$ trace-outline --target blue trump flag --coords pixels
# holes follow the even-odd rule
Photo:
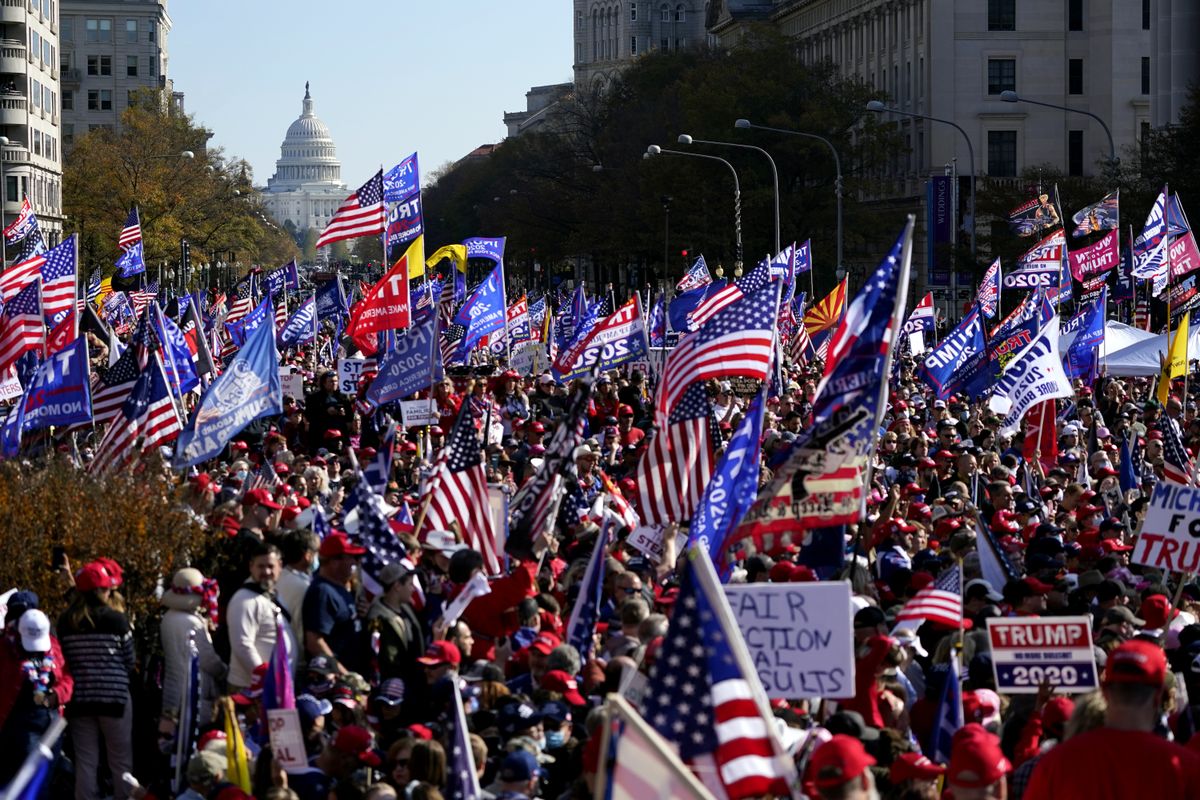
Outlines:
[[[241,347],[252,333],[264,325],[266,321],[274,319],[270,299],[266,297],[260,304],[243,317],[235,322],[226,324],[226,329],[234,345]]]
[[[728,538],[746,512],[756,501],[759,479],[760,444],[765,406],[763,393],[761,391],[754,399],[726,449],[710,481],[707,485],[690,525],[688,546],[698,545],[709,553],[718,572],[725,578],[729,571],[726,556]]]
[[[987,351],[982,316],[977,305],[955,327],[926,357],[919,371],[919,377],[934,389],[938,398],[943,400],[970,384],[970,388],[982,390],[989,383],[987,369]]]
[[[311,297],[299,305],[296,311],[289,317],[278,335],[281,347],[297,347],[313,340],[315,336],[317,322],[316,318],[317,312],[315,297]]]
[[[165,374],[170,384],[174,385],[180,394],[190,391],[199,385],[199,379],[186,338],[175,322],[162,312],[157,303],[153,301],[151,319],[163,350],[162,362]]]
[[[649,343],[653,347],[661,347],[665,346],[666,330],[666,316],[664,302],[664,295],[661,291],[650,311],[647,324]]]
[[[146,269],[143,257],[143,242],[138,241],[123,252],[115,263],[117,270],[118,277],[127,278],[144,273]]]
[[[282,413],[282,394],[279,373],[279,357],[275,346],[273,325],[260,325],[249,337],[233,359],[224,373],[213,382],[198,404],[189,424],[179,435],[174,467],[180,470],[218,456],[228,442],[251,422],[257,419]]]
[[[326,282],[318,288],[316,295],[317,317],[318,321],[336,317],[349,315],[349,306],[339,274],[332,280]]]
[[[692,330],[690,326],[690,315],[701,303],[706,297],[709,287],[718,284],[723,287],[724,281],[717,282],[681,293],[672,298],[669,305],[668,314],[671,330],[685,332]]]
[[[384,356],[378,367],[378,374],[367,390],[366,400],[374,406],[380,406],[428,388],[443,377],[440,347],[436,344],[438,321],[432,317],[423,324],[409,329],[397,335],[393,347]]]
[[[299,288],[299,281],[296,263],[294,259],[286,264],[264,276],[265,292],[272,296],[284,290],[295,290]]]
[[[383,181],[384,201],[390,203],[399,202],[418,191],[420,183],[419,176],[418,153],[413,153],[383,175]]]
[[[1097,357],[1104,338],[1104,314],[1107,286],[1101,292],[1101,296],[1087,308],[1082,311],[1068,324],[1078,332],[1062,358],[1064,370],[1070,380],[1083,379],[1090,385],[1094,382],[1096,375]]]
[[[606,569],[607,546],[612,525],[609,517],[606,515],[579,586],[579,591],[566,630],[567,642],[577,650],[585,663],[591,658],[594,648],[594,636],[600,613]]]
[[[473,237],[461,241],[467,249],[467,258],[483,258],[488,259],[498,264],[503,262],[506,237]]]
[[[51,427],[90,422],[92,418],[87,340],[85,336],[81,336],[69,345],[48,358],[34,373],[19,403],[20,431],[25,432]]]
[[[1137,471],[1136,465],[1141,463],[1142,454],[1141,449],[1136,440],[1131,444],[1128,431],[1122,441],[1120,453],[1120,465],[1119,478],[1120,488],[1123,493],[1141,487],[1141,481]]]
[[[465,333],[459,344],[459,353],[464,354],[469,353],[475,344],[491,333],[504,329],[506,322],[506,308],[504,300],[504,279],[503,264],[499,263],[489,276],[467,299],[452,322],[465,326]]]

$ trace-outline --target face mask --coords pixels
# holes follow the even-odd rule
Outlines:
[[[234,474],[240,481],[244,481],[249,473],[245,470],[240,470]]]
[[[534,740],[538,747],[539,751],[544,752],[547,746],[547,739],[544,735],[543,737]]]
[[[545,739],[545,746],[549,748],[558,748],[563,746],[565,742],[565,734],[561,731],[547,731]]]

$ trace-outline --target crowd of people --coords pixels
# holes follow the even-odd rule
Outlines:
[[[637,466],[651,435],[653,375],[624,368],[597,376],[582,444],[571,453],[577,471],[544,550],[512,558],[456,616],[445,612],[486,567],[462,530],[420,528],[423,482],[460,413],[471,414],[480,429],[499,428],[484,447],[489,482],[515,491],[536,471],[577,387],[496,366],[453,373],[432,388],[439,424],[385,435],[390,421],[339,390],[335,371],[313,370],[305,397],[286,397],[282,415],[252,423],[217,459],[181,477],[180,500],[206,529],[207,547],[161,581],[161,616],[134,620],[126,614],[121,565],[106,559],[62,568],[67,610],[50,620],[39,597],[20,587],[8,596],[0,664],[0,785],[10,782],[60,716],[68,723],[42,796],[221,798],[442,798],[459,764],[474,764],[485,798],[590,798],[603,763],[604,697],[630,691],[632,675],[651,672],[672,618],[679,581],[673,537],[665,536],[660,560],[630,544],[626,526],[610,542],[594,644],[583,653],[567,639],[566,626],[601,527],[588,512],[602,495],[621,494],[637,512]],[[816,564],[799,541],[766,553],[740,548],[730,581],[743,582],[849,581],[853,591],[856,680],[852,697],[775,699],[771,708],[809,796],[828,798],[1021,798],[1200,797],[1200,583],[1131,564],[1129,556],[1152,486],[1164,478],[1163,432],[1194,448],[1200,440],[1196,401],[1180,384],[1164,406],[1153,400],[1151,381],[1101,378],[1058,407],[1056,462],[1027,456],[1023,434],[1005,435],[985,402],[935,398],[906,357],[899,365],[876,447],[866,520],[842,531],[838,562]],[[1068,695],[1045,682],[1034,695],[998,693],[986,628],[989,617],[1090,616],[1100,691]],[[367,586],[360,563],[366,553],[345,507],[366,465],[387,445],[394,452],[383,498],[407,557],[386,565]],[[765,416],[759,485],[767,484],[809,422],[821,364],[789,363]],[[284,769],[272,753],[262,704],[279,638],[285,639],[308,767]],[[896,621],[906,601],[947,573],[962,570],[963,626]],[[744,414],[754,390],[715,379],[706,386],[719,453]],[[963,720],[943,758],[938,759],[938,708],[947,680],[961,673]],[[175,786],[175,754],[184,695],[198,678],[197,738]],[[982,575],[979,548],[985,534],[1001,548],[1010,577],[996,586]],[[147,672],[133,651],[136,627],[157,632],[158,670]],[[456,688],[464,705],[472,757],[465,763],[452,741]],[[230,755],[231,724],[248,750],[248,786]],[[136,727],[156,719],[157,749],[136,746],[154,738]],[[1119,474],[1130,466],[1139,487],[1122,490]]]

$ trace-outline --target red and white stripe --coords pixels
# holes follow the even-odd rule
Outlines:
[[[663,525],[690,520],[712,475],[714,464],[713,451],[708,418],[700,417],[667,425],[652,433],[645,453],[639,463],[636,480],[639,494],[639,509],[642,522],[647,525]]]
[[[140,318],[141,314],[157,296],[157,290],[151,291],[148,289],[137,289],[129,292],[129,297],[133,308],[134,316]]]
[[[689,315],[689,319],[693,328],[697,328],[718,312],[742,299],[745,295],[743,289],[735,282],[731,281],[728,285],[705,298]]]
[[[382,173],[380,172],[347,198],[339,207],[315,244],[318,249],[336,241],[383,233],[386,227],[386,216],[382,193]]]
[[[712,688],[717,744],[715,759],[721,784],[729,798],[746,798],[773,795],[785,786],[791,775],[786,771],[785,762],[778,756],[773,741],[775,732],[769,728],[748,681],[740,677],[715,683]]]
[[[658,424],[664,424],[667,416],[691,384],[697,381],[736,375],[761,380],[768,379],[774,346],[774,332],[768,328],[737,331],[701,344],[699,340],[700,331],[689,335],[668,355],[662,374],[662,387],[658,395]]]
[[[46,260],[44,256],[37,256],[31,259],[14,265],[0,275],[0,297],[7,301],[17,294],[39,275],[42,266]]]
[[[500,574],[501,567],[488,499],[488,491],[485,468],[482,462],[463,471],[450,470],[444,454],[448,448],[444,448],[427,488],[430,498],[424,530],[452,530],[456,523],[467,545],[483,554],[486,570],[490,576]]]
[[[929,584],[908,601],[896,617],[897,621],[914,620],[930,620],[951,627],[959,626],[963,618],[963,607],[961,594],[940,589],[934,584]]]
[[[0,316],[0,374],[6,373],[13,364],[25,353],[31,350],[41,350],[45,347],[46,331],[42,310],[39,306],[34,313],[17,313]]]
[[[109,427],[97,450],[88,471],[104,474],[125,467],[137,456],[176,438],[183,428],[173,399],[168,392],[147,406],[144,413],[136,419],[128,420],[119,417]],[[149,368],[161,370],[161,365],[155,357]],[[141,438],[141,449],[137,447]]]

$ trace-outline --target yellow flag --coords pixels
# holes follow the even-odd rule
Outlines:
[[[1172,379],[1184,376],[1187,372],[1188,359],[1187,344],[1189,332],[1190,311],[1184,314],[1170,344],[1168,357],[1163,362],[1157,393],[1157,397],[1160,404],[1165,404],[1169,396],[1170,383]]]
[[[104,301],[109,295],[113,293],[111,277],[102,279],[100,286],[100,293],[96,298],[94,303],[98,308],[103,306]]]
[[[252,790],[247,755],[241,731],[237,721],[236,710],[231,698],[225,697],[223,701],[225,724],[227,767],[226,780],[248,793]]]
[[[425,261],[424,240],[423,235],[418,235],[410,244],[402,258],[407,260],[408,266],[408,279],[418,278],[424,275],[425,271]]]
[[[459,244],[452,244],[444,246],[431,255],[426,262],[427,266],[432,267],[444,259],[450,259],[459,272],[465,273],[467,269],[467,250],[465,245]]]

